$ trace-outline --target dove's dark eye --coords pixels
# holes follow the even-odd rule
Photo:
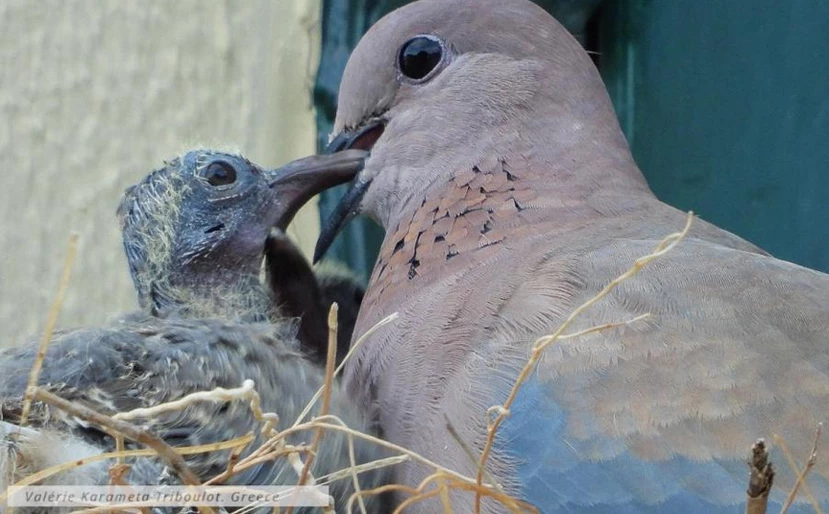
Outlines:
[[[404,43],[400,49],[398,56],[398,64],[400,71],[405,77],[415,80],[420,80],[429,75],[440,63],[443,56],[444,48],[440,41],[434,37],[422,35],[413,38]]]
[[[203,176],[211,186],[219,186],[228,185],[235,182],[237,177],[236,170],[229,163],[222,161],[216,161],[209,164],[203,171]]]

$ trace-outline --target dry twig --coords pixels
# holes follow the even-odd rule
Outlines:
[[[352,484],[357,495],[360,510],[362,514],[367,514],[367,513],[364,501],[360,493],[361,489],[357,472],[356,471],[357,466],[354,445],[354,438],[351,434],[347,434],[348,447],[349,453],[349,461],[352,480]]]
[[[335,376],[338,375],[354,353],[363,343],[371,335],[377,330],[383,326],[397,319],[399,313],[395,312],[383,319],[373,326],[354,342],[341,363],[334,372]],[[308,414],[322,394],[324,387],[323,385],[315,394],[300,414],[295,422],[293,426],[298,426]]]
[[[391,466],[405,462],[409,460],[408,456],[404,455],[395,455],[397,456],[388,457],[368,462],[330,473],[316,478],[319,485],[326,485],[336,481],[378,469]]]
[[[58,408],[70,414],[107,430],[118,433],[132,440],[143,444],[151,448],[175,470],[185,484],[190,485],[200,485],[199,479],[189,468],[181,455],[174,450],[156,435],[138,428],[123,421],[114,419],[84,406],[64,399],[40,388],[35,388],[33,392],[33,399],[43,402]],[[204,512],[216,514],[212,508],[203,505]]]
[[[140,449],[119,451],[90,456],[81,460],[71,461],[50,467],[28,476],[13,484],[20,487],[36,484],[52,476],[72,468],[107,460],[122,458],[157,456],[157,451],[151,449]],[[183,447],[176,447],[175,451],[181,455],[189,455],[219,451],[246,446],[255,439],[251,433],[238,438],[226,441],[195,446]],[[7,491],[0,491],[0,504],[6,499]]]
[[[595,296],[574,310],[565,320],[554,333],[539,339],[533,344],[531,356],[519,375],[504,404],[490,408],[487,413],[487,438],[479,461],[476,482],[479,488],[482,484],[486,462],[491,452],[497,430],[502,422],[509,414],[509,410],[517,395],[519,390],[539,361],[544,350],[550,345],[560,340],[565,331],[579,315],[606,296],[620,284],[635,275],[650,262],[662,256],[674,248],[687,234],[693,221],[693,213],[688,213],[686,224],[682,231],[670,235],[663,239],[652,253],[636,260],[630,269],[609,283]],[[481,505],[481,495],[476,491],[474,514],[479,514]],[[583,334],[600,330],[600,326],[572,335]],[[498,413],[494,420],[490,420],[490,415],[494,412]],[[627,322],[630,323],[641,318],[641,316]]]
[[[444,415],[447,430],[452,438],[459,446],[470,460],[470,462],[474,464],[477,462],[477,458],[469,444],[465,442],[449,419],[447,415]],[[501,487],[487,470],[484,470],[485,478],[502,493],[504,492]]]
[[[329,333],[324,383],[322,396],[323,400],[320,414],[324,416],[328,414],[330,408],[331,396],[335,367],[337,343],[338,321],[337,317],[338,313],[338,305],[335,301],[331,306],[328,317],[328,321]],[[311,450],[308,454],[306,461],[299,477],[298,486],[303,486],[308,478],[311,477],[311,484],[316,483],[309,471],[314,461],[315,455],[324,433],[324,428],[320,427],[316,430],[311,446]],[[294,508],[289,507],[286,514],[292,514]]]
[[[822,423],[819,423],[816,429],[812,449],[807,459],[807,461],[802,471],[798,471],[793,459],[782,437],[775,436],[775,440],[779,442],[794,473],[797,475],[797,479],[784,504],[780,514],[786,514],[794,501],[801,486],[806,493],[816,513],[821,514],[821,509],[818,503],[808,490],[805,480],[807,475],[817,462],[817,450],[818,444],[822,431]]]
[[[219,387],[209,391],[201,391],[189,394],[177,400],[163,403],[147,408],[138,408],[130,411],[114,414],[113,419],[128,420],[139,418],[149,418],[166,412],[182,410],[191,405],[201,402],[228,402],[236,400],[248,400],[255,417],[259,421],[265,423],[262,431],[269,435],[271,430],[278,424],[279,418],[275,413],[264,413],[261,409],[261,401],[253,380],[245,379],[241,387],[230,389]]]
[[[49,312],[43,338],[31,369],[19,423],[21,427],[27,424],[33,396],[33,391],[37,384],[39,376],[46,353],[56,326],[58,316],[64,302],[69,285],[71,270],[75,259],[78,237],[78,233],[71,233],[69,241],[68,250],[58,288],[53,304]]]

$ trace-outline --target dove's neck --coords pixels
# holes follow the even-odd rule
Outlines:
[[[151,284],[149,298],[141,301],[149,306],[153,315],[198,318],[214,317],[240,321],[267,321],[274,317],[273,300],[263,284],[259,274],[252,271],[234,270],[214,270],[208,273],[188,272],[187,274],[169,275],[167,279],[157,280]]]
[[[478,154],[443,155],[405,175],[421,178],[427,183],[398,189],[403,193],[383,195],[388,199],[386,216],[379,216],[387,235],[384,245],[398,246],[404,230],[424,230],[432,219],[439,234],[451,240],[472,237],[484,239],[494,237],[488,231],[501,227],[521,230],[535,225],[543,226],[546,234],[564,233],[577,226],[647,207],[655,198],[632,158],[621,132],[605,138],[573,137],[574,130],[559,126],[559,135],[549,129],[531,136],[523,129],[512,142],[501,132],[501,140],[480,144]],[[430,170],[444,170],[430,176]],[[407,232],[410,239],[416,236]]]
[[[450,167],[451,172],[436,176],[423,188],[409,188],[405,196],[396,197],[396,208],[385,224],[386,232],[361,311],[374,313],[373,306],[392,312],[410,299],[398,293],[405,288],[422,288],[447,276],[447,268],[460,269],[496,259],[506,258],[520,246],[521,241],[538,237],[554,238],[606,219],[648,209],[655,200],[625,148],[619,152],[592,152],[576,147],[539,148],[534,152],[526,144],[515,141],[512,151],[495,152]],[[427,175],[429,167],[418,169]]]

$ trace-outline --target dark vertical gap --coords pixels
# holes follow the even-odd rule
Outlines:
[[[635,88],[639,82],[638,76],[640,72],[637,56],[640,45],[641,24],[646,14],[647,4],[644,0],[609,0],[602,3],[588,24],[589,48],[598,54],[594,58],[612,101],[621,126],[631,146],[634,148],[636,119],[636,93]]]
[[[395,6],[384,0],[323,0],[322,5],[322,45],[319,68],[314,88],[314,99],[317,110],[318,150],[323,151],[326,147],[336,113],[337,93],[341,77],[349,55],[367,28],[383,14]],[[383,237],[383,232],[377,224],[365,218],[358,218],[350,223],[335,240],[326,257],[344,263],[364,277],[369,277]],[[347,186],[340,186],[320,194],[319,206],[321,221],[325,222],[346,190]]]
[[[588,52],[590,56],[597,68],[601,69],[601,55],[599,43],[600,27],[600,19],[602,11],[602,6],[600,5],[596,12],[589,18],[585,26],[583,41],[583,46]]]

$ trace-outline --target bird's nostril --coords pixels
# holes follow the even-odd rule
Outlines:
[[[224,229],[226,225],[222,224],[218,224],[218,225],[212,227],[204,231],[207,234],[219,231]]]

